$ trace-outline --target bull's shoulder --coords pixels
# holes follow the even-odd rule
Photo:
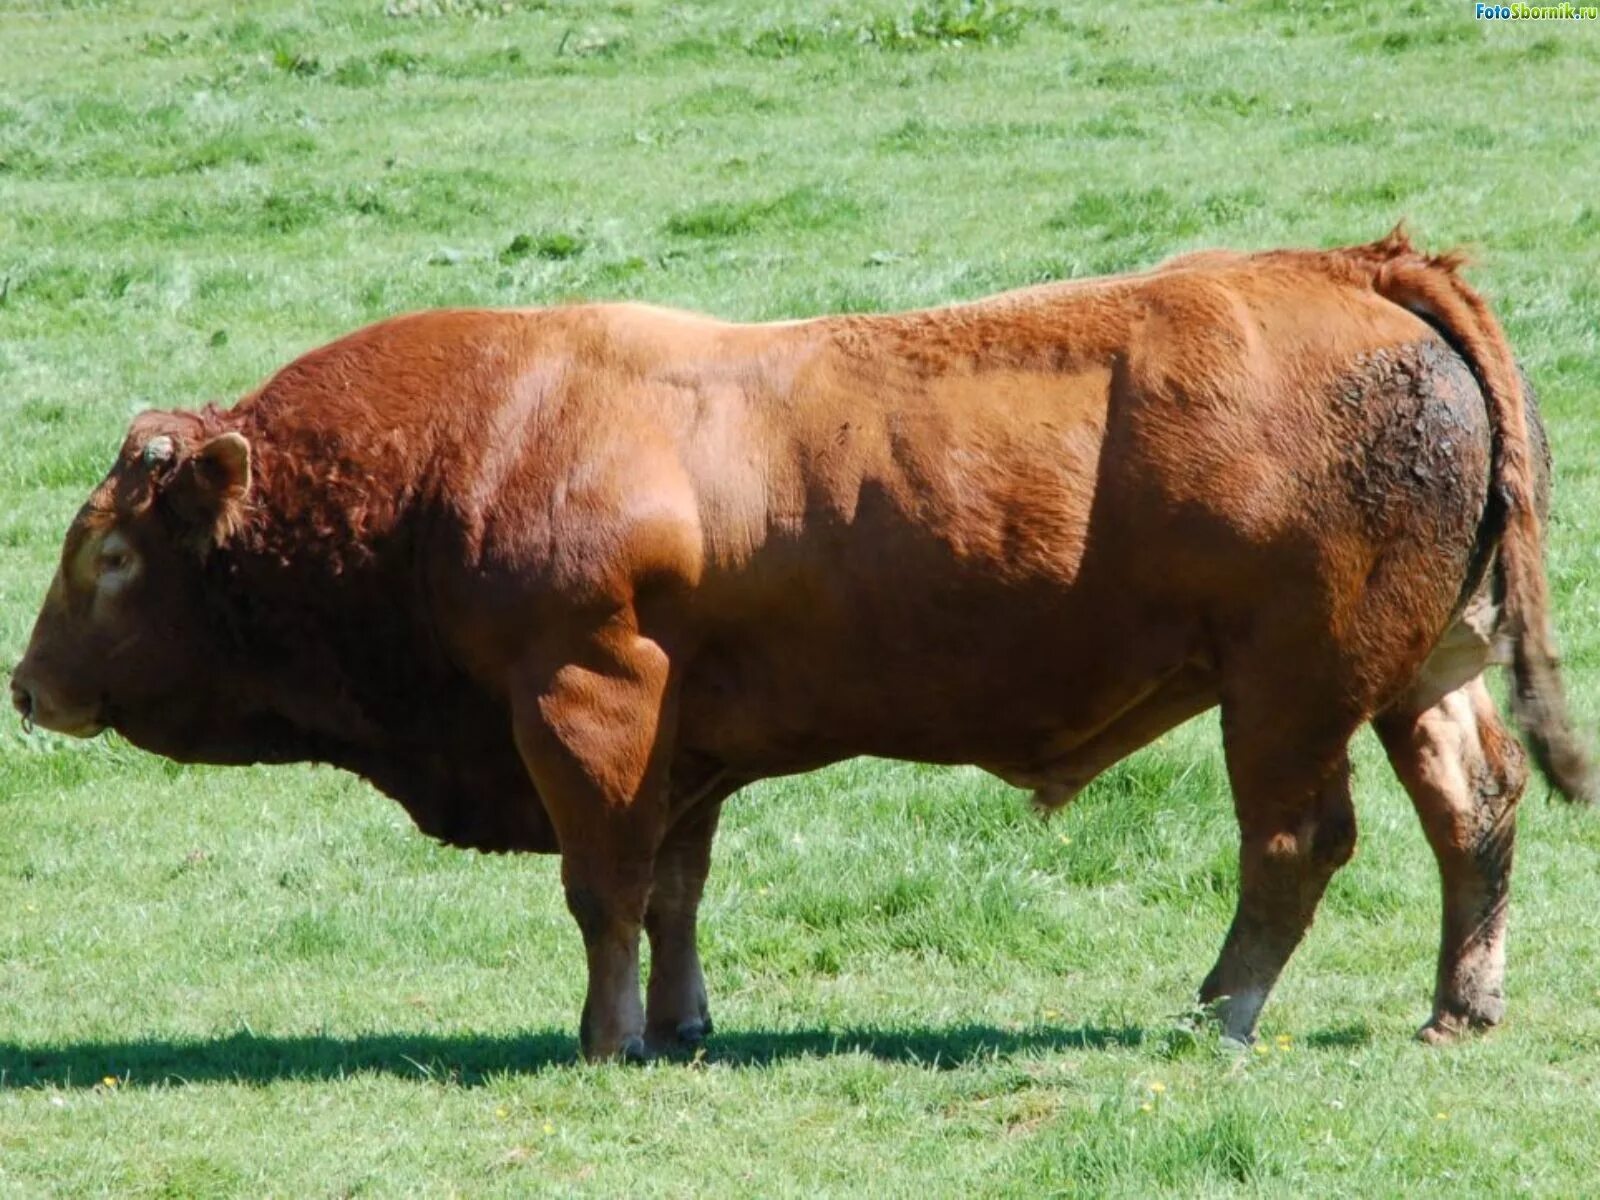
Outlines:
[[[672,442],[639,429],[634,437],[617,433],[598,439],[606,449],[587,455],[579,443],[559,450],[532,440],[507,471],[481,476],[448,502],[427,533],[422,563],[431,606],[452,658],[476,678],[492,685],[542,637],[603,615],[647,604],[659,608],[681,602],[698,584],[705,559],[698,498]]]

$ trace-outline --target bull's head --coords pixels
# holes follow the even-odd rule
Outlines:
[[[169,718],[204,701],[194,693],[213,647],[201,603],[202,562],[211,549],[240,523],[251,484],[251,455],[248,440],[233,431],[206,437],[197,419],[186,414],[146,413],[135,419],[115,465],[79,511],[67,533],[61,557],[25,654],[12,677],[12,700],[25,721],[65,734],[89,738],[111,725],[141,741],[126,725],[166,710]]]

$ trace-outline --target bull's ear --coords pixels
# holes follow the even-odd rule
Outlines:
[[[236,432],[226,432],[206,442],[195,455],[193,461],[196,472],[203,485],[214,495],[219,505],[239,503],[245,499],[251,487],[251,448],[247,438]]]
[[[180,464],[167,492],[172,508],[188,527],[189,535],[200,545],[209,546],[228,537],[241,523],[252,480],[250,443],[238,432],[227,432],[210,439]]]

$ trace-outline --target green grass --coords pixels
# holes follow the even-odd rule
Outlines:
[[[1517,872],[1508,1025],[1492,1037],[1440,1053],[1407,1040],[1428,1010],[1437,916],[1437,876],[1405,799],[1366,736],[1357,748],[1362,843],[1265,1015],[1266,1053],[1233,1058],[1173,1030],[1221,940],[1235,888],[1234,835],[1213,720],[1202,719],[1116,770],[1048,826],[982,774],[867,762],[756,788],[729,806],[706,907],[705,956],[719,1032],[702,1064],[626,1069],[575,1064],[582,956],[549,860],[487,858],[433,847],[391,802],[326,769],[185,770],[108,740],[84,746],[0,724],[0,1193],[183,1195],[525,1194],[1244,1195],[1588,1194],[1600,1167],[1600,819],[1529,799]],[[1600,422],[1600,27],[1474,22],[1467,3],[1064,5],[884,0],[849,5],[458,0],[372,0],[315,6],[21,0],[0,17],[0,667],[16,662],[67,522],[138,408],[230,398],[297,352],[371,318],[418,306],[636,297],[754,319],[936,303],[1036,281],[1139,266],[1186,248],[1366,241],[1404,214],[1431,245],[1465,242],[1543,394],[1559,465],[1550,562],[1577,713],[1600,726]]]

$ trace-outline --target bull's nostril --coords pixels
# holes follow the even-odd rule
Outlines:
[[[11,687],[13,704],[21,716],[24,728],[31,731],[33,723],[34,707],[34,699],[31,691],[13,680]]]

